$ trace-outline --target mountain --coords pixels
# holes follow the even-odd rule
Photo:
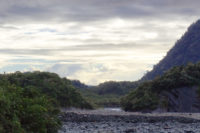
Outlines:
[[[155,66],[152,71],[148,72],[142,79],[143,81],[146,80],[151,80],[158,76],[162,75],[164,72],[175,66],[184,65],[185,65],[190,62],[193,63],[198,63],[196,62],[200,61],[200,53],[199,55],[200,47],[200,20],[198,20],[198,21],[190,26],[187,31],[182,37],[181,39],[177,41],[173,48],[169,51],[164,59],[163,59],[156,65]]]
[[[121,99],[121,105],[125,110],[130,111],[153,111],[176,112],[200,112],[200,53],[199,55],[200,47],[200,20],[190,26],[187,31],[182,37],[181,39],[177,41],[174,47],[167,53],[166,57],[159,62],[153,69],[153,70],[149,72],[141,79],[142,83],[134,90],[126,96]]]

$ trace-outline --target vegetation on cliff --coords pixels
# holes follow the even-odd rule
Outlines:
[[[167,106],[169,101],[166,101],[169,99],[162,99],[160,94],[164,91],[170,92],[173,89],[188,86],[200,86],[200,63],[195,64],[189,63],[188,65],[184,66],[177,66],[164,73],[163,76],[155,78],[154,80],[145,82],[141,84],[138,88],[133,91],[126,96],[121,99],[121,105],[125,111],[143,111],[147,110],[148,111],[153,110],[159,107]],[[200,96],[199,89],[198,91],[198,92]]]

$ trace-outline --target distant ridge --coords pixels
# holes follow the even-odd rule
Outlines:
[[[187,32],[183,35],[181,39],[176,42],[174,46],[167,54],[158,64],[154,66],[153,70],[144,75],[141,80],[143,81],[148,80],[153,80],[155,77],[160,76],[166,71],[175,66],[185,65],[188,63],[196,63],[200,61],[200,20],[198,20],[198,21],[194,23],[188,28]]]

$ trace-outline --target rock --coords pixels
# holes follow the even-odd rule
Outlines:
[[[129,129],[124,131],[126,133],[136,133],[136,130],[134,129]]]
[[[200,101],[197,93],[197,86],[192,86],[194,87],[189,87],[175,88],[170,91],[171,92],[163,91],[161,94],[162,97],[167,97],[169,102],[169,107],[168,105],[167,109],[161,109],[164,110],[168,110],[170,112],[194,112],[192,113],[199,112],[200,110]],[[156,110],[159,111],[161,110],[160,107],[154,111],[155,112]]]
[[[186,131],[185,129],[184,133],[195,133],[192,131]]]

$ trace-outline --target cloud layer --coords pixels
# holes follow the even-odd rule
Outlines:
[[[74,79],[78,79],[88,84],[97,84],[109,80],[138,80],[146,71],[151,69],[154,64],[158,62],[181,36],[191,23],[198,19],[200,12],[200,0],[194,0],[190,1],[186,0],[166,0],[164,1],[156,0],[81,0],[17,0],[0,0],[0,54],[0,72],[29,71],[38,70],[56,72],[62,76]]]

